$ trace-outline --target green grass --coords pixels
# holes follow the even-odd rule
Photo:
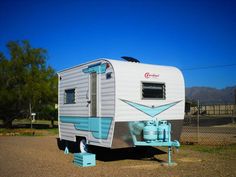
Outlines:
[[[36,121],[32,123],[32,129],[27,127],[30,127],[31,121],[30,119],[15,119],[12,124],[13,124],[13,128],[10,129],[0,128],[0,136],[40,136],[57,135],[58,133],[58,128],[51,128],[51,121],[49,120],[36,120]],[[58,123],[57,121],[54,121],[54,126],[57,127]],[[0,125],[4,123],[2,122],[4,121],[0,120]]]
[[[59,132],[58,128],[50,128],[52,129],[47,129],[48,132],[52,135],[57,135]]]
[[[0,135],[3,136],[48,136],[57,135],[58,133],[58,128],[44,129],[38,129],[22,128],[10,129],[0,128]]]
[[[12,125],[25,124],[30,124],[31,122],[31,120],[29,119],[15,119],[12,123],[14,124]],[[51,121],[49,120],[34,120],[36,121],[32,123],[34,124],[51,124]],[[54,122],[54,125],[58,125],[58,121],[56,119]],[[3,121],[1,118],[0,120],[0,125],[4,124],[3,123]]]
[[[26,124],[30,124],[31,122],[31,120],[29,119],[16,119],[13,121],[13,125]],[[50,126],[51,122],[50,120],[34,120],[36,121],[32,123],[35,124],[49,124]],[[58,123],[58,121],[54,121],[54,125],[57,125]]]
[[[222,154],[222,155],[226,153],[231,153],[236,154],[236,144],[232,144],[228,145],[221,145],[215,146],[199,145],[183,145],[182,148],[185,149],[189,149],[195,151],[201,152],[203,153],[218,154]]]

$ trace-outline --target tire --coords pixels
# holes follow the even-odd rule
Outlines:
[[[87,153],[88,151],[88,144],[86,142],[86,138],[85,140],[84,138],[80,140],[79,144],[79,148],[81,153]]]

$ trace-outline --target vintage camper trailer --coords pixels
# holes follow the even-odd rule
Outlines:
[[[103,58],[63,70],[58,73],[59,81],[58,89],[59,115],[58,119],[60,140],[74,141],[80,141],[80,149],[82,152],[86,151],[86,145],[93,145],[111,148],[118,148],[138,146],[179,146],[178,140],[180,136],[184,116],[185,94],[184,80],[181,71],[175,67],[154,65],[123,61],[104,59]],[[169,122],[172,126],[172,131],[170,128]]]

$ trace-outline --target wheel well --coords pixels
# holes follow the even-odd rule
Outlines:
[[[76,136],[76,142],[78,143],[83,139],[85,139],[87,142],[87,138],[85,137],[80,136]]]

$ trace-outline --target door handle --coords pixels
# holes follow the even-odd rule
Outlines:
[[[87,90],[86,97],[86,99],[89,99],[88,94],[89,94],[89,90]]]
[[[91,104],[91,100],[88,100],[87,102],[87,106],[88,108],[89,104]]]

